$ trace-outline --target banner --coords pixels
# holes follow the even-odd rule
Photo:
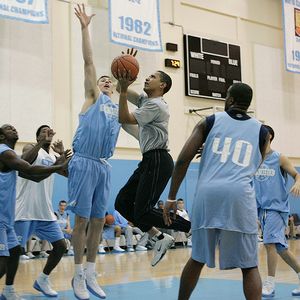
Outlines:
[[[162,51],[160,27],[159,0],[110,0],[109,3],[110,31],[110,38],[112,42],[134,48],[151,51]]]
[[[48,19],[47,2],[49,0],[0,0],[0,17],[8,18],[33,23],[48,23]]]
[[[287,71],[293,72],[300,73],[300,0],[283,0],[283,18],[284,24],[285,50],[285,62]]]

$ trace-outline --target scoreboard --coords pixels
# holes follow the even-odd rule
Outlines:
[[[226,97],[226,92],[229,86],[236,82],[241,82],[241,67],[240,46],[190,35],[184,35],[185,74],[185,88],[187,96],[197,97],[201,97],[224,100]]]

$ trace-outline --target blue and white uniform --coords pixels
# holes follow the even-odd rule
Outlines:
[[[65,232],[64,231],[67,227],[69,216],[69,215],[65,210],[63,214],[58,210],[55,214],[57,218],[57,221],[63,233],[65,238],[67,239],[71,239],[72,235]]]
[[[8,172],[0,172],[0,256],[9,256],[9,249],[13,248],[19,245],[14,229],[15,206],[16,192],[16,171],[10,171]],[[0,144],[0,155],[6,151],[16,152],[5,144]]]
[[[259,219],[262,227],[264,244],[268,244],[270,243],[275,244],[278,252],[289,248],[285,237],[285,229],[288,223],[289,208],[288,193],[286,186],[287,182],[287,174],[280,168],[280,152],[273,151],[268,153],[264,161],[256,173],[254,180],[254,185],[256,193],[256,197]]]
[[[73,148],[74,154],[69,164],[69,178],[68,182],[69,198],[68,208],[72,210],[77,215],[86,218],[94,217],[99,218],[104,218],[107,208],[109,197],[110,188],[111,168],[107,161],[113,154],[116,144],[119,131],[121,126],[118,121],[118,105],[114,104],[108,96],[101,93],[95,103],[84,113],[79,115],[79,124],[73,142]]]
[[[215,248],[219,244],[220,254],[220,269],[255,267],[257,264],[257,215],[255,195],[252,183],[253,177],[262,159],[259,139],[261,127],[261,123],[252,118],[242,119],[235,119],[226,112],[214,114],[214,123],[207,136],[199,168],[199,175],[191,214],[192,232],[192,259],[204,263],[211,267],[215,267]]]
[[[52,197],[54,181],[54,174],[39,182],[34,182],[24,178],[18,177],[17,184],[16,206],[15,219],[15,230],[19,241],[24,248],[30,236],[34,234],[42,240],[46,240],[51,243],[63,239],[63,234],[58,224],[57,219],[53,211],[52,201]],[[31,165],[36,165],[49,166],[53,165],[56,159],[54,155],[41,148],[38,152],[37,158],[35,160]]]

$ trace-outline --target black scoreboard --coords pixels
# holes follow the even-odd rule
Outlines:
[[[186,96],[201,97],[224,100],[226,97],[226,92],[229,86],[236,82],[241,82],[241,67],[240,46],[190,35],[184,35],[185,74]]]

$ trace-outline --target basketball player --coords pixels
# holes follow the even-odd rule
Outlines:
[[[165,187],[172,173],[173,167],[173,161],[168,149],[168,132],[169,112],[167,103],[163,100],[163,95],[170,90],[172,83],[170,76],[162,71],[157,71],[152,74],[145,80],[144,91],[147,94],[139,95],[128,88],[131,83],[131,71],[118,74],[119,78],[118,81],[120,93],[119,104],[119,122],[123,124],[137,124],[139,129],[139,141],[143,158],[138,167],[125,185],[120,191],[116,198],[115,209],[121,213],[127,220],[133,223],[144,232],[148,232],[150,237],[155,239],[154,256],[150,265],[154,266],[159,262],[174,242],[173,237],[158,230],[155,226],[159,228],[166,227],[163,220],[162,212],[157,210],[153,209]],[[187,232],[190,230],[190,222],[178,216],[174,223],[166,228]],[[127,99],[139,107],[133,112],[129,112]]]
[[[274,150],[268,145],[265,159],[256,174],[254,182],[259,218],[261,224],[263,235],[263,242],[266,248],[267,256],[268,278],[263,282],[262,296],[268,298],[275,297],[275,276],[277,264],[277,252],[285,262],[297,273],[299,280],[299,287],[292,291],[292,296],[300,296],[300,265],[295,256],[289,251],[287,242],[285,236],[285,229],[288,224],[289,210],[288,193],[286,185],[287,183],[287,174],[291,175],[295,180],[290,192],[296,196],[300,197],[300,175],[293,166],[287,157]],[[268,129],[270,136],[270,143],[274,138],[274,130],[269,126],[263,125]]]
[[[25,248],[27,242],[31,235],[35,235],[42,240],[48,241],[52,244],[53,248],[48,258],[42,273],[38,277],[33,286],[37,290],[41,292],[46,296],[51,297],[55,297],[59,294],[53,290],[49,281],[49,275],[59,262],[66,250],[66,243],[63,234],[53,211],[52,202],[52,197],[54,181],[54,176],[51,176],[37,183],[27,179],[19,177],[17,183],[16,204],[15,227],[15,231],[21,246]],[[50,148],[54,134],[53,130],[47,125],[42,125],[37,129],[36,136],[37,143],[24,146],[21,158],[33,165],[42,165],[49,166],[54,164],[56,160],[54,154],[50,153]],[[59,141],[52,145],[52,149],[60,155],[64,152],[63,142]]]
[[[228,90],[225,105],[225,112],[217,113],[208,117],[197,124],[188,140],[184,146],[178,158],[172,178],[169,196],[164,209],[164,217],[167,225],[173,222],[169,213],[171,209],[176,210],[176,195],[190,163],[197,153],[198,149],[205,143],[199,168],[199,175],[191,214],[192,230],[192,254],[183,271],[181,277],[179,295],[178,299],[183,300],[189,298],[197,282],[202,269],[205,264],[211,268],[215,267],[215,248],[219,247],[220,269],[241,268],[243,276],[243,284],[245,297],[249,300],[261,300],[261,281],[257,265],[257,214],[254,190],[252,186],[253,175],[259,166],[264,155],[268,134],[259,122],[246,114],[252,98],[252,90],[248,85],[241,83],[234,83]]]
[[[111,79],[107,76],[101,76],[97,81],[95,67],[94,65],[88,27],[94,15],[88,16],[85,12],[85,7],[78,5],[75,9],[75,14],[79,20],[81,25],[85,80],[84,82],[85,90],[85,101],[79,116],[79,124],[73,142],[73,148],[74,154],[69,165],[69,207],[75,214],[75,225],[73,230],[72,239],[74,249],[75,271],[74,277],[72,281],[72,285],[76,299],[89,299],[89,291],[97,297],[102,298],[106,297],[105,293],[98,284],[95,263],[98,247],[104,223],[104,219],[107,208],[109,197],[111,167],[107,161],[113,154],[120,128],[118,120],[118,106],[111,101],[113,87]],[[87,250],[87,261],[85,271],[83,268],[83,258],[85,246]],[[86,228],[89,221],[88,231],[86,237]]]
[[[21,247],[18,242],[14,229],[16,189],[16,171],[21,172],[29,177],[33,176],[36,181],[39,177],[44,178],[67,167],[66,166],[65,158],[66,152],[61,158],[56,161],[56,165],[50,166],[33,166],[18,157],[14,150],[15,145],[18,139],[18,134],[15,128],[11,125],[5,124],[0,129],[0,278],[6,273],[6,278],[5,285],[0,299],[9,300],[16,300],[21,299],[15,292],[13,284],[16,272],[18,267],[19,257],[21,253]]]

